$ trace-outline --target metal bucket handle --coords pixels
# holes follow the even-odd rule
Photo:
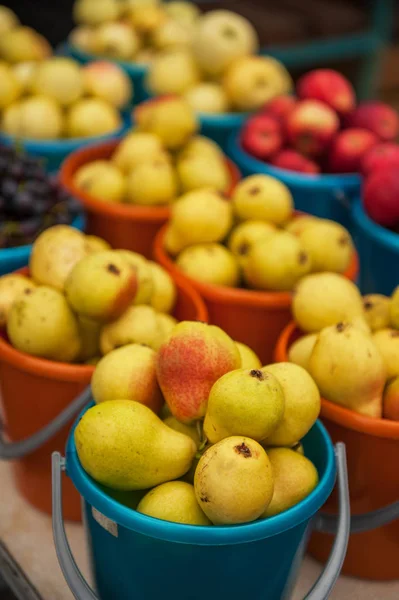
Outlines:
[[[349,536],[350,516],[348,481],[345,445],[339,442],[335,448],[338,477],[339,505],[338,530],[329,559],[322,573],[304,600],[327,600],[330,595],[340,573],[346,553]],[[65,467],[65,460],[57,451],[52,454],[52,470],[53,486],[52,490],[53,530],[54,542],[59,562],[66,581],[76,600],[99,600],[82,575],[73,557],[65,532],[62,511],[62,483],[61,474]],[[315,520],[314,526],[318,529],[322,528],[324,523],[324,516],[320,513]]]
[[[18,442],[7,442],[4,438],[4,431],[0,420],[0,459],[8,460],[15,459],[19,459],[33,452],[43,445],[63,428],[77,413],[81,411],[84,407],[91,399],[91,389],[88,385],[83,392],[77,396],[74,400],[51,421],[41,429],[30,436]]]

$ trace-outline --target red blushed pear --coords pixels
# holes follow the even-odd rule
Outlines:
[[[273,165],[279,168],[308,174],[316,174],[320,173],[320,168],[318,164],[302,155],[294,150],[284,149],[275,156],[272,161]]]
[[[395,168],[373,172],[366,180],[363,189],[363,203],[366,212],[373,221],[385,227],[393,228],[399,225],[399,171]]]
[[[266,103],[262,109],[262,114],[267,114],[274,117],[283,123],[285,120],[292,111],[297,104],[297,100],[294,96],[290,95],[281,95],[271,100],[270,102]]]
[[[351,84],[345,77],[335,70],[329,69],[316,69],[306,74],[300,78],[297,84],[297,90],[298,96],[302,99],[310,99],[322,101],[333,109],[341,116],[347,115],[354,109],[356,102],[355,93]]]
[[[307,156],[314,157],[321,155],[327,148],[331,142],[339,128],[339,120],[337,114],[329,107],[325,104],[317,100],[304,100],[298,102],[286,120],[286,131],[288,139],[294,148],[299,152]]]
[[[209,393],[214,383],[222,376],[228,372],[240,368],[241,364],[240,354],[234,341],[219,327],[205,324],[201,322],[183,321],[173,329],[168,340],[159,348],[157,360],[157,374],[158,382],[167,404],[174,417],[184,423],[189,423],[205,416]]]
[[[367,102],[360,105],[349,115],[347,122],[348,127],[364,128],[372,132],[383,141],[394,141],[397,137],[399,133],[399,117],[397,111],[385,103],[376,101],[378,102]]]
[[[383,400],[383,417],[390,420],[399,421],[399,376],[389,382],[384,391]]]
[[[252,155],[262,160],[270,159],[275,153],[279,151],[283,143],[283,138],[280,123],[273,117],[266,114],[261,114],[253,117],[247,122],[241,134],[241,142],[244,149]]]
[[[361,170],[364,176],[367,176],[375,171],[382,170],[393,167],[394,168],[399,169],[399,145],[391,142],[387,142],[385,143],[381,143],[376,145],[368,151],[362,159]]]
[[[328,162],[329,170],[334,173],[355,173],[360,172],[363,158],[369,150],[371,150],[378,142],[378,138],[371,132],[365,129],[353,128],[340,132],[335,139],[332,145],[329,153]]]

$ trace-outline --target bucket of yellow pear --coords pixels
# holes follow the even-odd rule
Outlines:
[[[398,500],[399,486],[395,465],[399,459],[399,372],[398,368],[399,344],[399,291],[390,298],[376,293],[362,297],[355,286],[338,275],[327,273],[308,276],[300,284],[293,302],[293,321],[285,328],[277,344],[275,358],[279,361],[291,361],[307,369],[314,378],[322,394],[321,416],[333,440],[343,441],[347,447],[349,483],[352,515],[366,515],[371,511],[378,511]],[[382,524],[369,531],[356,531],[351,535],[343,571],[354,576],[375,579],[398,579],[399,522],[394,520]],[[317,533],[311,539],[310,552],[321,561],[327,558],[332,539],[331,535]],[[333,494],[325,507],[333,514],[337,512],[337,499]]]
[[[148,345],[148,352],[153,353],[176,319],[197,319],[207,322],[207,312],[199,295],[188,285],[174,282],[160,266],[134,253],[112,250],[104,240],[86,235],[68,226],[55,226],[42,233],[34,243],[29,267],[0,278],[0,306],[1,326],[0,349],[0,382],[4,435],[0,442],[0,459],[15,459],[13,465],[19,490],[32,505],[46,512],[51,512],[51,479],[49,458],[52,451],[63,448],[74,416],[88,401],[88,394],[83,391],[90,383],[96,361],[116,345],[122,346],[133,341]],[[70,481],[65,479],[65,512],[67,519],[80,519],[79,497]]]

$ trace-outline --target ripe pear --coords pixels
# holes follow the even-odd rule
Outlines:
[[[185,244],[178,233],[169,225],[166,226],[164,241],[164,246],[167,251],[170,255],[175,256],[182,250],[185,248]]]
[[[383,358],[385,363],[387,374],[387,378],[390,379],[399,375],[399,330],[391,329],[386,328],[375,332],[372,338]]]
[[[309,334],[300,338],[294,342],[288,351],[288,357],[289,361],[298,365],[307,370],[309,370],[309,363],[310,357],[317,339],[317,334]]]
[[[82,70],[80,66],[75,60],[60,56],[56,56],[41,62],[38,66],[32,84],[31,91],[36,94],[43,94],[55,100],[63,106],[69,105],[76,101],[83,95],[84,89]]]
[[[390,320],[391,326],[395,329],[399,329],[399,285],[394,291],[391,298],[390,311]]]
[[[230,175],[226,164],[222,162],[215,162],[212,158],[199,155],[189,155],[177,161],[177,172],[182,190],[184,192],[188,192],[192,190],[204,188],[211,188],[223,192],[228,190],[230,179]]]
[[[274,484],[271,464],[264,449],[255,441],[243,436],[233,436],[224,439],[212,446],[204,453],[199,462],[195,473],[194,484],[197,501],[204,512],[213,523],[219,525],[226,525],[250,522],[259,518],[266,510],[272,498]]]
[[[163,313],[168,313],[172,311],[176,302],[177,294],[176,286],[173,280],[167,271],[163,267],[152,261],[147,261],[151,273],[152,281],[152,290],[149,302],[152,307],[156,310]]]
[[[282,362],[269,365],[262,368],[262,372],[266,372],[275,376],[282,388],[285,400],[285,405],[283,418],[273,433],[266,438],[266,446],[291,446],[304,437],[314,424],[318,417],[320,412],[320,394],[316,384],[307,371],[298,365],[286,362]]]
[[[151,65],[147,75],[145,84],[153,96],[162,96],[167,94],[180,96],[200,82],[200,71],[191,53],[188,49],[182,47],[168,49],[156,55]]]
[[[204,136],[198,135],[194,135],[180,151],[178,154],[178,160],[193,156],[201,156],[213,159],[214,162],[225,163],[225,156],[220,146],[214,141]]]
[[[162,313],[157,313],[156,318],[157,323],[159,332],[158,341],[155,345],[157,350],[164,342],[166,342],[175,326],[176,326],[178,322],[175,318],[170,315]]]
[[[126,195],[127,184],[126,179],[120,170],[109,161],[103,160],[95,160],[84,165],[77,170],[74,176],[74,182],[76,186],[89,194],[97,200],[112,203],[119,203],[123,201]]]
[[[285,403],[283,390],[275,376],[265,370],[252,369],[252,370],[239,369],[225,374],[215,382],[210,391],[204,425],[204,432],[208,440],[213,444],[227,437],[238,435],[243,435],[257,441],[262,441],[269,437],[276,429],[283,419]]]
[[[16,28],[19,24],[19,19],[13,11],[7,7],[2,5],[0,8],[0,35],[2,35],[6,32]],[[181,4],[178,2],[174,2],[171,4]],[[169,12],[173,14],[173,9]]]
[[[389,328],[390,324],[390,298],[381,294],[370,294],[363,297],[364,317],[373,332],[382,329]]]
[[[262,516],[265,518],[273,516],[283,512],[296,505],[309,495],[318,484],[319,479],[317,470],[311,461],[300,453],[288,448],[273,448],[267,451],[268,456],[272,469],[274,481],[274,490],[272,499],[266,510]]]
[[[7,334],[13,346],[19,350],[26,353],[51,360],[66,362],[73,362],[78,356],[81,345],[77,320],[69,306],[63,294],[57,290],[46,286],[38,286],[21,293],[15,300],[9,312],[7,322]]]
[[[79,231],[71,227],[63,225],[57,225],[47,229],[39,235],[33,245],[29,263],[30,271],[33,280],[39,284],[51,286],[61,291],[64,290],[65,282],[72,269],[87,253],[85,236]]]
[[[176,261],[176,265],[187,275],[191,278],[202,282],[214,285],[231,287],[235,287],[239,284],[240,275],[238,263],[232,253],[221,244],[213,243],[203,243],[187,247],[180,253]]]
[[[110,250],[89,254],[76,264],[70,273],[65,284],[65,293],[68,301],[77,313],[102,322],[118,318],[132,302],[136,294],[137,288],[137,279],[134,271],[126,260],[115,251]]]
[[[219,327],[192,321],[182,321],[172,331],[168,339],[159,349],[157,360],[157,373],[158,381],[166,401],[173,415],[181,422],[188,423],[205,416],[209,394],[213,384],[224,374],[240,367],[241,359],[237,348],[233,340]]]
[[[363,315],[363,304],[361,295],[355,284],[341,275],[333,273],[318,273],[306,276],[298,283],[293,296],[292,310],[294,318],[300,328],[305,332],[317,332],[325,327]]]
[[[399,376],[397,376],[388,383],[384,391],[383,400],[383,417],[395,421],[399,421]]]
[[[198,450],[200,445],[201,441],[198,429],[195,425],[190,425],[182,423],[172,416],[169,416],[162,421],[169,427],[192,438]]]
[[[309,363],[309,371],[319,388],[321,395],[328,400],[344,406],[366,416],[380,418],[382,411],[382,395],[386,377],[386,368],[382,357],[373,339],[368,335],[352,325],[347,323],[339,323],[321,330],[314,348]]]
[[[254,244],[247,258],[243,268],[244,278],[249,287],[261,290],[290,291],[302,277],[309,273],[311,268],[311,259],[295,235],[282,231],[275,234]]]
[[[21,294],[36,287],[35,283],[27,277],[14,272],[13,274],[3,275],[0,279],[0,327],[3,328],[6,324],[10,310],[16,298]]]
[[[355,327],[358,328],[365,333],[370,336],[372,335],[371,329],[365,318],[362,316],[357,316],[347,320],[347,322],[351,324]]]
[[[85,235],[85,247],[87,252],[90,253],[98,252],[106,250],[112,250],[111,245],[103,239],[97,236],[93,235]]]
[[[18,80],[14,72],[7,64],[2,62],[0,65],[0,75],[2,83],[0,91],[0,108],[2,109],[6,107],[14,102],[20,97],[22,90]]]
[[[171,481],[166,483],[162,484],[148,492],[140,502],[137,508],[138,512],[155,518],[178,523],[193,525],[212,525],[211,521],[207,518],[197,502],[193,485],[182,481]]]
[[[8,30],[1,35],[0,44],[0,58],[9,63],[15,64],[20,62],[29,61],[41,61],[49,57],[52,53],[52,49],[48,41],[36,31],[29,27],[23,26],[18,26]]]
[[[179,182],[174,167],[166,160],[161,155],[148,162],[144,162],[140,163],[130,171],[127,177],[126,201],[129,203],[149,206],[170,204],[178,195]]]
[[[193,25],[199,18],[201,13],[199,8],[194,4],[185,0],[173,0],[169,2],[164,4],[164,8],[167,13],[172,19],[181,24],[187,26]]]
[[[284,226],[285,230],[295,235],[300,235],[304,229],[313,224],[320,219],[312,215],[306,215],[300,214],[295,216],[291,219]]]
[[[140,305],[142,306],[130,306],[125,311],[118,319],[104,325],[100,335],[100,347],[103,354],[107,354],[116,348],[130,344],[143,344],[153,349],[157,349],[159,345],[158,339],[161,334],[157,319],[157,314],[151,306]]]
[[[100,345],[99,345],[101,325],[99,322],[79,314],[77,317],[79,330],[79,334],[81,343],[81,347],[78,359],[81,362],[85,362],[94,357],[100,355]]]
[[[352,239],[349,233],[342,225],[326,219],[319,219],[311,223],[298,234],[299,239],[310,256],[312,265],[312,272],[318,272],[327,271],[331,272],[344,273],[350,264],[354,251],[354,247]]]
[[[147,407],[137,402],[129,400],[114,400],[99,404],[89,409],[80,420],[75,430],[74,437],[79,459],[83,467],[94,480],[113,489],[125,491],[147,489],[182,476],[189,470],[196,451],[196,446],[191,438],[169,428]]]
[[[197,113],[212,114],[214,115],[229,112],[229,100],[222,85],[215,82],[200,82],[185,92],[184,96],[190,105]]]
[[[160,411],[163,401],[156,377],[156,354],[151,348],[137,344],[130,344],[113,350],[101,359],[97,365],[91,383],[93,396],[96,404],[122,398],[132,400],[144,404],[157,413]]]
[[[184,47],[188,46],[190,42],[190,29],[172,18],[168,18],[165,22],[160,25],[160,27],[155,30],[152,35],[151,42],[154,47],[161,51],[166,50]]]
[[[246,345],[239,342],[235,342],[239,352],[241,359],[241,369],[261,369],[262,364],[259,358],[253,350]]]
[[[116,252],[126,260],[136,273],[137,285],[137,291],[132,303],[136,305],[146,304],[150,303],[153,291],[153,281],[152,272],[148,261],[141,255],[135,252],[127,250],[117,250]]]
[[[123,123],[119,110],[104,99],[92,97],[94,98],[83,98],[75,103],[68,109],[65,120],[65,132],[67,137],[76,138],[83,138],[101,136],[109,134],[117,134]]]
[[[163,152],[163,148],[160,138],[153,134],[141,132],[133,130],[121,140],[112,157],[112,162],[123,172],[127,174],[139,164],[143,162],[150,162],[159,156]]]
[[[129,14],[130,20],[133,26],[138,32],[144,36],[150,36],[156,29],[160,27],[167,17],[163,7],[156,3],[150,3],[143,4],[131,3]]]
[[[222,241],[230,229],[232,224],[232,210],[230,202],[225,198],[221,197],[215,190],[209,189],[202,189],[189,192],[180,197],[178,201],[173,205],[170,226],[176,233],[180,241],[186,246],[203,243]]]
[[[273,223],[276,225],[282,225],[291,217],[293,210],[293,199],[288,187],[277,179],[268,175],[252,175],[239,182],[234,191],[232,198],[235,213],[240,220],[259,220]]]
[[[258,241],[269,239],[272,234],[276,233],[277,229],[273,224],[263,221],[249,220],[243,222],[233,229],[228,240],[228,247],[238,260],[239,263],[243,268],[246,263],[253,247]]]

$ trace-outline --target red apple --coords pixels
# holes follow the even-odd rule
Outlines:
[[[361,169],[363,174],[367,176],[373,171],[390,167],[395,167],[399,170],[399,145],[394,143],[387,142],[385,143],[380,143],[371,148],[362,159]]]
[[[372,133],[365,129],[353,128],[342,131],[338,134],[333,143],[330,150],[328,161],[329,171],[336,173],[355,173],[360,171],[363,157],[370,149],[378,143],[378,138]]]
[[[399,171],[395,168],[390,168],[383,170],[373,171],[365,181],[363,188],[363,203],[366,212],[372,220],[381,225],[389,228],[393,228],[399,224]]]
[[[271,115],[275,117],[283,122],[288,116],[291,113],[297,102],[297,100],[294,96],[288,95],[281,95],[266,103],[262,110],[265,113]]]
[[[382,102],[367,102],[362,104],[355,109],[353,113],[349,115],[347,123],[349,127],[358,127],[367,129],[377,135],[382,141],[393,141],[399,135],[399,122],[398,113],[390,106]]]
[[[317,100],[302,100],[296,104],[286,121],[286,130],[289,140],[297,151],[307,156],[319,156],[326,150],[336,133],[339,127],[339,120],[335,112],[325,104]]]
[[[244,127],[241,134],[241,143],[244,149],[252,155],[262,160],[268,160],[281,148],[283,141],[281,126],[277,119],[267,114],[260,114],[251,118]]]
[[[319,166],[313,161],[303,156],[294,150],[286,149],[277,154],[272,161],[273,165],[279,168],[309,174],[316,174],[320,172]]]
[[[297,84],[297,92],[300,99],[309,99],[320,100],[329,106],[342,116],[347,114],[354,109],[356,102],[355,93],[351,84],[345,77],[335,70],[329,69],[316,69],[306,74],[300,78]]]

